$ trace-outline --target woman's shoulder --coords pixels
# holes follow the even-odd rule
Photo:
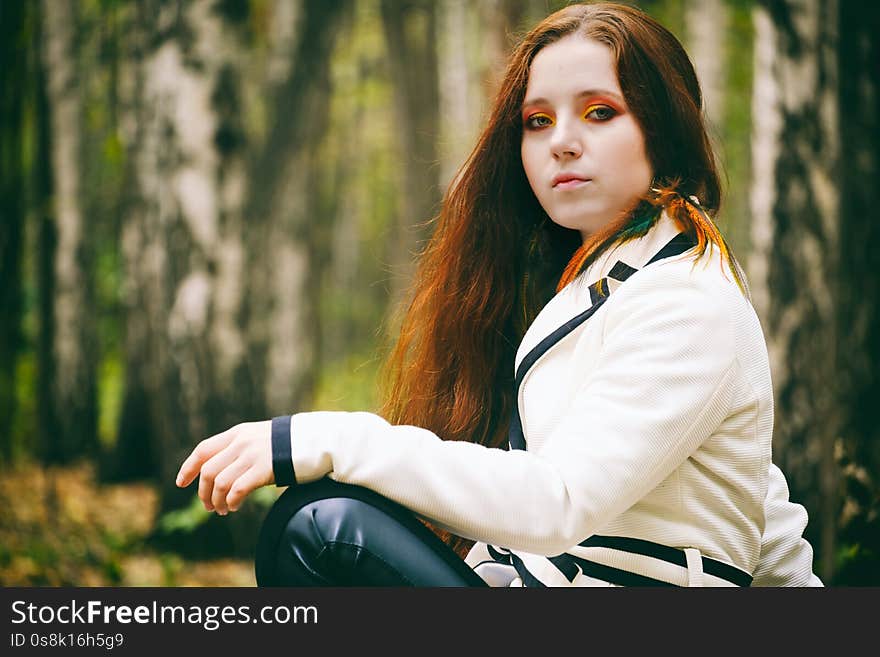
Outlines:
[[[633,273],[619,291],[624,293],[657,295],[659,302],[678,293],[684,293],[704,299],[705,303],[718,308],[751,306],[744,272],[738,272],[743,283],[742,288],[729,263],[715,244],[709,243],[704,252],[700,254],[695,247],[679,255],[654,262]]]
[[[635,272],[611,294],[607,304],[605,323],[606,330],[615,330],[624,324],[640,321],[656,330],[667,329],[680,335],[705,336],[718,349],[727,344],[731,351],[740,351],[748,343],[763,344],[763,335],[753,307],[728,266],[716,248],[710,245],[702,255],[697,255],[694,250],[649,264]]]

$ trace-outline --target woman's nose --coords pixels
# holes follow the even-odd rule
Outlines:
[[[556,125],[551,140],[551,150],[554,157],[558,159],[567,157],[572,158],[580,157],[583,151],[583,145],[581,140],[581,136],[577,133],[576,126],[570,120],[560,120]]]

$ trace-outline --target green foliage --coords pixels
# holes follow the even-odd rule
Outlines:
[[[751,1],[729,2],[730,14],[729,32],[725,41],[726,49],[724,55],[727,65],[727,81],[725,88],[724,116],[717,144],[717,151],[721,161],[722,174],[727,194],[725,200],[726,209],[722,210],[721,223],[732,249],[742,262],[750,247],[749,231],[750,227],[749,187],[751,183],[751,100],[753,80],[753,56],[752,52],[753,30],[751,15]]]
[[[172,534],[176,532],[191,533],[203,525],[215,515],[206,510],[197,494],[194,494],[188,505],[179,509],[168,511],[158,517],[156,524],[156,531],[160,534]],[[261,487],[252,492],[247,499],[247,503],[264,509],[271,507],[279,494],[279,490],[272,487]]]
[[[842,545],[836,554],[835,576],[832,585],[847,586],[877,586],[880,581],[880,555],[864,542],[856,542]]]
[[[377,407],[376,384],[376,375],[380,364],[377,356],[368,354],[350,355],[337,361],[328,363],[321,370],[316,390],[314,408],[324,410],[370,410],[375,411]]]
[[[98,420],[99,440],[102,446],[107,449],[112,448],[116,441],[123,396],[124,378],[124,369],[120,357],[115,354],[109,354],[101,361],[99,373],[100,378],[98,387],[99,399],[99,416]]]
[[[26,351],[18,355],[16,366],[15,380],[16,394],[16,412],[14,416],[10,437],[12,458],[12,463],[17,462],[37,452],[39,447],[35,444],[35,438],[38,434],[37,397],[37,360],[36,353],[32,351]]]
[[[169,534],[179,531],[186,532],[191,532],[206,522],[213,515],[205,509],[199,497],[194,494],[188,506],[175,510],[167,512],[159,517],[156,524],[157,531],[160,533]]]

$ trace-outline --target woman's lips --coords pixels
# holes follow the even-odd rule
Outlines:
[[[591,179],[573,178],[564,178],[553,182],[553,187],[558,190],[566,190],[578,188],[591,182]]]

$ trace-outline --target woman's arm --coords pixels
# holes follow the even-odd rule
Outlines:
[[[769,469],[768,490],[765,505],[765,525],[759,562],[753,576],[753,586],[823,586],[821,580],[812,572],[813,560],[813,551],[811,545],[802,537],[808,518],[807,513],[804,507],[789,500],[789,491],[784,475],[778,467],[772,464]]]
[[[464,442],[443,441],[431,432],[414,426],[394,426],[371,413],[315,412],[294,414],[291,426],[292,459],[298,484],[325,477],[370,488],[461,536],[538,554],[559,554],[599,529],[661,483],[713,432],[728,413],[738,367],[734,351],[729,300],[726,292],[692,279],[689,263],[676,267],[659,266],[638,272],[607,301],[602,348],[596,364],[585,375],[566,412],[538,452],[506,451]],[[207,439],[183,465],[178,485],[187,485],[201,471],[207,482],[198,486],[203,502],[221,512],[236,508],[251,488],[272,481],[269,423],[256,423]],[[249,455],[240,461],[237,452]]]

